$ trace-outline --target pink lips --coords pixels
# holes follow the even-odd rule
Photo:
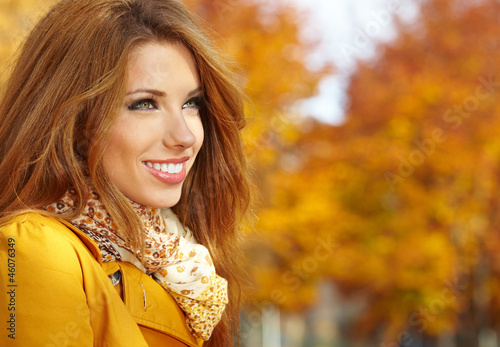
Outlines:
[[[176,158],[165,160],[150,160],[143,162],[144,166],[149,172],[149,173],[162,182],[168,184],[177,184],[182,183],[186,176],[186,163],[191,157],[183,157],[181,158]],[[168,173],[157,170],[149,167],[144,163],[149,162],[153,164],[182,164],[182,170],[178,173]]]

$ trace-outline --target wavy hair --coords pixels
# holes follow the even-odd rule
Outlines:
[[[138,217],[125,197],[110,181],[103,169],[101,159],[107,145],[108,136],[123,99],[129,55],[134,48],[145,42],[181,42],[191,51],[197,66],[206,102],[200,113],[206,137],[194,165],[186,179],[180,201],[173,209],[186,226],[192,229],[198,241],[209,249],[218,273],[228,280],[230,303],[207,345],[212,346],[231,346],[239,318],[239,294],[240,290],[238,262],[241,258],[239,226],[249,205],[250,191],[241,132],[245,122],[242,92],[229,59],[212,44],[200,20],[178,0],[63,0],[51,8],[31,32],[21,50],[0,104],[0,222],[5,222],[14,215],[56,202],[72,185],[82,202],[87,195],[87,177],[91,178],[106,207],[124,235],[138,250],[145,244],[137,231],[141,227]],[[81,212],[81,208],[63,218],[70,220]]]

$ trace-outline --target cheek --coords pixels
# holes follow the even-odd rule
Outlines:
[[[119,170],[120,166],[126,165],[127,159],[133,153],[133,149],[137,146],[140,139],[129,126],[128,128],[126,122],[120,122],[115,125],[109,135],[110,137],[109,141],[104,151],[102,160],[103,166],[107,174],[110,174],[114,171]]]
[[[123,154],[121,150],[122,148],[122,142],[120,138],[116,136],[112,136],[107,146],[104,151],[102,159],[102,164],[105,172],[111,179],[114,175],[115,171],[119,170],[120,163],[122,162],[122,156]]]

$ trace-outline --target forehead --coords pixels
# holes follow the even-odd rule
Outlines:
[[[128,87],[137,87],[141,86],[146,87],[153,87],[163,85],[174,85],[178,84],[180,88],[185,84],[189,84],[189,87],[199,84],[199,76],[193,56],[189,49],[183,44],[175,42],[149,42],[138,45],[130,53],[127,67]]]

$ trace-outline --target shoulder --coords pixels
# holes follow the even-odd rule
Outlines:
[[[79,273],[81,277],[81,271],[77,271],[81,266],[82,254],[92,255],[87,247],[74,232],[74,231],[57,219],[34,213],[27,213],[13,218],[0,226],[0,249],[7,248],[8,252],[14,253],[19,266],[30,265],[46,269],[54,269],[60,272],[74,275]]]
[[[59,220],[34,213],[29,213],[13,218],[0,226],[0,264],[4,264],[0,272],[8,270],[7,276],[0,277],[0,287],[2,291],[10,293],[9,311],[13,326],[12,334],[19,345],[72,345],[91,346],[95,338],[110,339],[117,336],[104,333],[101,327],[108,326],[96,317],[105,308],[102,303],[96,307],[87,295],[87,290],[93,290],[98,299],[106,293],[106,276],[98,263],[88,249],[71,228]],[[0,345],[5,345],[6,338],[4,334],[0,338]],[[101,285],[90,286],[97,281]]]
[[[7,232],[19,234],[21,236],[26,236],[23,234],[35,234],[43,231],[47,233],[47,236],[53,236],[67,229],[59,220],[33,212],[34,213],[27,213],[16,216],[4,223],[0,225],[0,231],[3,233]]]

